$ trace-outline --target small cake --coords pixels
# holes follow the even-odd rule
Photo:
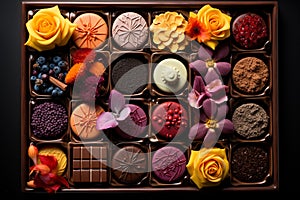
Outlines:
[[[76,107],[72,112],[70,118],[70,126],[74,134],[82,139],[91,139],[95,138],[99,136],[101,132],[100,131],[96,129],[96,121],[99,115],[103,112],[104,112],[103,108],[97,105],[93,105],[85,103],[81,103],[80,105],[76,106]]]
[[[88,48],[93,49],[98,47],[107,39],[108,33],[108,26],[106,22],[102,17],[97,14],[93,13],[84,13],[75,18],[74,22],[73,23],[77,25],[76,29],[73,33],[72,38],[75,44],[78,48]]]
[[[235,40],[239,47],[241,47],[247,49],[261,48],[266,42],[268,38],[268,31],[267,26],[263,18],[257,14],[253,13],[246,13],[237,17],[234,21],[232,25],[232,32],[234,40]]]
[[[114,128],[114,130],[117,134],[123,138],[128,139],[132,139],[144,136],[142,134],[144,133],[148,123],[148,118],[145,112],[140,106],[133,104],[127,104],[131,111],[129,115],[125,120],[121,121],[118,122],[118,126]]]
[[[250,57],[245,57],[239,60],[235,65],[232,72],[232,78],[234,85],[237,89],[243,93],[248,94],[253,94],[261,92],[266,86],[268,84],[269,78],[269,71],[268,67],[264,62],[264,61],[260,59],[255,57],[249,56]]]
[[[147,61],[140,58],[136,55],[130,54],[132,55],[124,55],[112,63],[111,78],[113,88],[124,94],[135,94],[140,92],[145,88],[148,83],[148,65]]]
[[[155,132],[156,133],[163,138],[169,140],[180,134],[185,131],[188,125],[188,117],[186,109],[180,104],[176,102],[171,101],[167,101],[157,105],[154,107],[151,120],[152,126]]]
[[[128,145],[117,150],[114,154],[112,158],[111,168],[113,177],[115,178],[118,183],[125,184],[139,184],[147,175],[147,155],[140,147],[133,145]]]
[[[53,172],[54,173],[55,173],[59,176],[63,175],[66,169],[67,165],[67,157],[65,153],[61,148],[53,146],[46,146],[40,149],[39,149],[38,153],[39,157],[40,155],[47,156],[53,156],[55,157],[57,161],[57,165]],[[40,163],[40,160],[38,160],[38,163]]]
[[[72,154],[71,175],[71,180],[75,183],[106,183],[108,180],[108,171],[107,162],[108,154],[108,150],[106,145],[87,145],[83,146],[74,146],[72,149]]]
[[[270,169],[269,162],[270,159],[268,151],[262,145],[256,144],[241,144],[233,148],[231,158],[231,169],[232,177],[237,179],[239,181],[247,183],[251,183],[264,181],[268,174]]]
[[[66,108],[61,104],[53,102],[47,101],[45,102],[44,102],[34,106],[32,110],[31,117],[30,125],[31,127],[31,131],[34,136],[40,139],[59,139],[66,131],[68,127],[68,116]]]
[[[127,12],[119,15],[114,21],[112,27],[112,37],[116,44],[123,49],[130,50],[136,50],[142,48],[148,40],[148,26],[146,21],[143,16],[137,13],[133,12]]]
[[[186,171],[186,168],[187,160],[183,152],[179,148],[172,146],[165,146],[161,148],[154,152],[152,160],[152,170],[155,176],[158,180],[163,182],[166,183],[173,183],[180,180],[184,175]]]
[[[232,118],[232,120],[236,133],[243,138],[249,139],[256,138],[267,133],[267,129],[269,125],[269,117],[264,108],[259,105],[255,103],[246,103],[241,105],[235,109]]]
[[[187,70],[184,64],[180,61],[174,58],[168,58],[161,61],[155,66],[153,74],[153,80],[157,87],[164,92],[171,93],[175,93],[181,90],[186,85],[187,81]]]

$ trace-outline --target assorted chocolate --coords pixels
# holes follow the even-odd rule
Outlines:
[[[177,187],[181,190],[199,190],[207,186],[214,186],[225,189],[271,188],[277,186],[277,130],[273,127],[276,122],[277,110],[274,106],[276,90],[276,76],[277,70],[275,42],[276,18],[275,4],[259,5],[234,3],[230,6],[214,3],[210,6],[198,2],[187,8],[183,5],[150,9],[140,5],[138,10],[127,7],[108,7],[99,3],[93,5],[73,5],[72,10],[69,4],[61,4],[45,10],[37,5],[24,3],[23,7],[28,31],[24,34],[28,40],[23,50],[27,69],[22,71],[29,76],[24,78],[24,88],[26,96],[22,97],[27,115],[22,117],[30,124],[25,132],[28,155],[31,159],[25,168],[34,172],[24,180],[29,188],[37,188],[43,179],[37,160],[55,173],[53,162],[66,164],[60,171],[58,185],[44,188],[49,192],[57,191],[62,186],[64,190],[91,189],[101,191],[120,188],[152,189],[161,187],[165,189]],[[58,15],[58,19],[63,21],[68,30],[48,30],[53,34],[43,41],[39,41],[31,25],[41,23],[37,19],[40,10],[45,14]],[[224,20],[224,29],[222,34],[210,33],[206,23],[201,17],[208,14],[207,10],[213,11]],[[63,159],[57,146],[64,150]],[[45,143],[49,149],[43,151]],[[208,181],[215,178],[221,181]],[[55,41],[54,47],[50,40]]]

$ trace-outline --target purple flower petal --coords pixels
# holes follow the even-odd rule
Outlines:
[[[204,138],[206,134],[208,129],[205,125],[206,124],[200,123],[196,123],[198,124],[193,125],[190,130],[188,136],[190,140],[197,140],[202,139]]]
[[[98,130],[102,130],[110,128],[115,127],[119,124],[118,123],[115,118],[113,114],[110,112],[106,112],[102,113],[97,119],[96,124],[96,129]]]
[[[217,79],[220,79],[221,78],[217,71],[216,72],[215,67],[209,67],[207,72],[205,76],[204,75],[204,80],[206,83],[207,84],[208,84],[213,81]]]
[[[195,91],[197,90],[192,89],[190,93],[188,95],[188,101],[190,106],[199,109],[197,108],[201,108],[200,107],[198,103],[198,99],[200,96],[199,92]]]
[[[198,56],[200,60],[205,61],[209,59],[212,59],[213,53],[212,49],[211,49],[206,46],[200,45],[198,52]]]
[[[231,121],[228,119],[224,119],[222,120],[218,123],[220,128],[221,128],[221,132],[225,134],[229,134],[234,132],[234,126],[232,122],[233,121]]]
[[[129,115],[131,111],[131,109],[127,106],[125,106],[121,111],[117,117],[116,116],[116,120],[121,121],[125,120]]]
[[[189,66],[196,74],[204,76],[207,72],[206,62],[201,60],[197,60],[192,62],[189,64]]]
[[[221,75],[222,76],[226,76],[231,70],[231,64],[227,62],[217,62],[216,65],[216,67]]]
[[[214,146],[217,142],[219,138],[220,134],[220,131],[217,129],[208,129],[206,136],[204,138],[203,143],[201,148],[210,148],[214,147]]]
[[[209,93],[211,97],[215,102],[219,104],[228,100],[227,95],[226,96],[228,86],[224,85],[220,79],[216,79],[207,85],[206,88]]]
[[[201,76],[197,76],[194,78],[193,89],[194,89],[200,93],[205,91],[205,84]]]
[[[220,121],[226,118],[227,113],[229,109],[227,103],[221,103],[223,104],[219,104],[217,112],[214,119],[217,121]]]
[[[199,121],[203,123],[205,123],[210,119],[206,114],[204,111],[200,113],[200,117]],[[203,105],[203,104],[202,103],[202,105]]]
[[[119,114],[124,107],[125,105],[125,99],[123,95],[119,92],[115,90],[112,90],[109,97],[109,106],[112,111],[117,114]]]
[[[213,99],[206,99],[203,103],[203,108],[204,112],[209,119],[214,119],[215,115],[216,115],[218,106],[217,105],[214,101],[211,100]]]
[[[220,44],[216,47],[215,54],[213,55],[213,59],[216,61],[220,60],[220,59],[224,58],[229,54],[230,50],[229,45],[226,43],[218,43]]]

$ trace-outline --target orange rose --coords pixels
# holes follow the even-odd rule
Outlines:
[[[229,168],[229,162],[228,162],[225,149],[215,148],[209,149],[203,148],[198,151],[192,150],[190,158],[188,163],[186,167],[190,175],[190,179],[196,184],[199,189],[210,186],[217,186],[228,176]]]
[[[39,10],[26,24],[27,29],[29,33],[29,37],[25,45],[29,46],[39,51],[48,50],[55,48],[55,46],[65,46],[72,35],[76,27],[76,25],[72,23],[67,19],[62,16],[57,5],[53,7]]]

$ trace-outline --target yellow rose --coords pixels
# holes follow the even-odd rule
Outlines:
[[[192,150],[190,158],[188,163],[186,167],[190,175],[190,179],[196,184],[199,189],[210,186],[217,186],[228,176],[229,168],[229,162],[228,162],[225,149],[215,148],[209,149],[203,148],[198,151]]]
[[[39,10],[26,24],[26,27],[29,33],[29,37],[25,45],[29,46],[39,51],[48,50],[55,48],[55,46],[65,46],[72,35],[77,25],[70,22],[70,21],[62,16],[59,9],[57,5],[56,6]]]
[[[229,15],[222,13],[219,9],[213,8],[209,5],[205,5],[198,11],[197,16],[200,23],[205,25],[206,29],[207,28],[211,35],[211,40],[204,42],[207,46],[211,47],[214,50],[217,45],[219,40],[223,40],[229,37],[230,35],[230,24],[231,18]]]

